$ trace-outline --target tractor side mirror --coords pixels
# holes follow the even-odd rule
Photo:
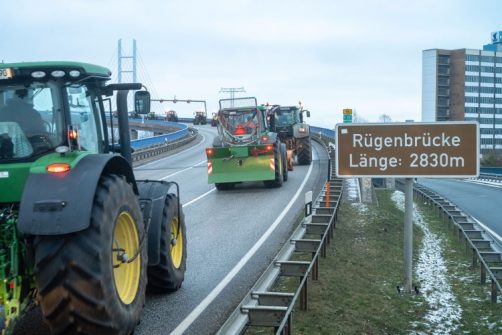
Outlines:
[[[306,110],[306,115],[309,119],[310,117],[310,111]]]
[[[137,114],[141,114],[146,115],[150,113],[150,106],[151,102],[150,93],[147,91],[136,91],[135,94],[135,111]]]

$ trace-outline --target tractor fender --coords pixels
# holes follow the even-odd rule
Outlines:
[[[170,188],[175,184],[171,182],[143,180],[145,181],[138,181],[138,186],[140,201],[144,219],[148,227],[147,237],[148,239],[148,265],[157,265],[160,263],[161,233],[164,207],[166,206],[166,198]]]
[[[308,124],[304,123],[298,123],[300,124],[295,124],[293,127],[293,134],[295,138],[302,138],[309,137],[310,135],[310,127]],[[299,132],[300,128],[306,129],[306,131],[304,132]]]
[[[89,154],[81,159],[67,174],[51,173],[33,173],[29,175],[22,194],[17,228],[21,233],[31,235],[60,235],[82,231],[89,227],[94,198],[101,175],[115,174],[124,176],[129,184],[132,184],[134,193],[138,195],[138,191],[132,169],[128,162],[121,155]]]

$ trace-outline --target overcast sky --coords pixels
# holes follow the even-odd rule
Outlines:
[[[132,38],[136,39],[139,53],[139,76],[156,97],[207,100],[209,113],[218,109],[218,100],[228,96],[219,92],[221,87],[244,87],[247,92],[236,96],[256,96],[259,103],[295,105],[300,99],[312,115],[311,124],[331,128],[342,119],[342,108],[353,108],[360,116],[375,122],[381,114],[389,114],[394,121],[420,120],[421,104],[421,50],[436,48],[481,48],[490,41],[490,32],[502,29],[502,0],[422,0],[418,1],[380,0],[287,0],[206,1],[184,0],[102,0],[3,0],[2,11],[0,59],[6,62],[50,60],[74,60],[109,66],[115,75],[117,71],[117,42],[121,37],[125,54],[132,53]],[[196,105],[164,104],[164,109],[177,109],[182,116],[190,116]]]

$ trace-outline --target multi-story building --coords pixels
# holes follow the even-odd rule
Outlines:
[[[482,153],[494,150],[502,150],[502,31],[492,33],[492,43],[483,46],[483,50],[469,49],[446,50],[442,49],[423,50],[422,61],[422,121],[426,122],[437,121],[478,121],[480,125],[480,148]]]

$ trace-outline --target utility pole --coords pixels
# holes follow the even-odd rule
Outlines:
[[[234,105],[233,101],[235,98],[235,93],[240,92],[246,92],[244,87],[239,87],[241,88],[221,88],[219,93],[229,93],[230,95],[230,99],[232,100],[231,104],[232,108]]]

